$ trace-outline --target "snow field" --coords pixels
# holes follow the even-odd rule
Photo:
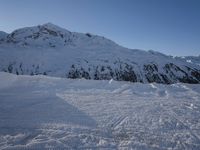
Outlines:
[[[188,149],[200,149],[200,85],[184,84],[171,84],[173,85],[131,83],[127,82],[107,81],[97,81],[81,79],[76,80],[41,76],[18,76],[1,72],[0,79],[0,149],[95,149]]]

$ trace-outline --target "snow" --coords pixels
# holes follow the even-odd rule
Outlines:
[[[4,39],[4,37],[5,39],[8,34],[6,32],[0,31],[0,40]]]
[[[124,82],[118,82],[113,80],[107,81],[103,80],[99,81],[95,81],[82,79],[69,79],[41,76],[18,76],[11,74],[0,72],[0,149],[132,149],[200,149],[200,85],[186,84],[179,83],[170,85],[156,84],[155,83],[147,84]]]
[[[198,56],[190,56],[180,57],[176,57],[176,59],[181,59],[187,62],[195,64],[200,66],[200,55]]]
[[[154,64],[158,67],[152,72],[148,74],[153,75],[157,74],[164,84],[164,81],[161,75],[165,75],[173,83],[178,81],[177,78],[189,77],[199,83],[200,79],[190,71],[196,71],[196,74],[200,74],[200,66],[195,63],[189,63],[184,60],[171,57],[152,50],[147,51],[125,48],[106,38],[95,35],[86,36],[88,34],[72,32],[57,26],[50,23],[37,26],[22,28],[14,31],[6,37],[4,39],[0,44],[0,71],[11,72],[17,74],[24,74],[28,75],[33,74],[46,74],[55,77],[67,77],[71,70],[71,66],[74,65],[79,71],[82,69],[89,74],[90,78],[95,79],[94,74],[97,67],[100,73],[105,76],[107,75],[108,80],[112,79],[116,80],[116,75],[110,78],[111,71],[107,67],[112,68],[112,73],[116,71],[118,74],[122,69],[122,73],[126,71],[127,64],[132,67],[136,76],[138,82],[143,81],[141,82],[148,83],[147,79],[148,71],[145,71],[144,66]],[[176,68],[170,68],[171,74],[167,70],[168,74],[167,75],[165,65],[172,63],[180,68],[182,71],[177,71]],[[106,67],[104,71],[99,70],[102,66]],[[191,68],[189,71],[187,67]],[[175,74],[175,77],[171,76]]]

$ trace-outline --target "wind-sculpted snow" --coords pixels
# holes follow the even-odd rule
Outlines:
[[[0,71],[12,73],[20,75],[36,75],[40,74],[57,77],[74,78],[80,78],[100,80],[108,80],[112,79],[120,81],[126,81],[148,83],[154,82],[159,83],[170,84],[179,82],[188,83],[200,83],[200,66],[196,63],[191,63],[179,58],[175,58],[153,51],[145,51],[125,48],[116,44],[112,41],[103,37],[86,33],[87,34],[73,32],[63,29],[55,25],[49,23],[47,24],[24,28],[16,30],[9,34],[4,33],[0,33]]]
[[[95,81],[82,79],[71,79],[57,78],[42,76],[18,76],[11,74],[0,72],[0,149],[132,149],[159,149],[157,150],[173,149],[177,150],[190,149],[196,150],[200,149],[200,86],[197,84],[180,84],[182,83],[168,85],[160,84],[144,84],[110,80]]]

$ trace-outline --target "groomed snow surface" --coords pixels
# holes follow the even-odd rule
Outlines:
[[[200,85],[184,84],[174,84],[170,85],[156,84],[147,84],[111,81],[96,81],[80,79],[75,80],[42,76],[18,76],[11,74],[0,72],[0,149],[132,149],[153,150],[160,149],[196,149],[200,150]]]

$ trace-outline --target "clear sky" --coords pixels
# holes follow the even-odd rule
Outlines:
[[[104,36],[112,40],[125,47],[148,50],[152,49],[166,54],[183,56],[186,55],[200,55],[200,0],[0,0],[0,30],[10,32],[18,28],[28,26],[32,26],[49,22],[65,28],[71,31],[82,32],[88,32]]]

